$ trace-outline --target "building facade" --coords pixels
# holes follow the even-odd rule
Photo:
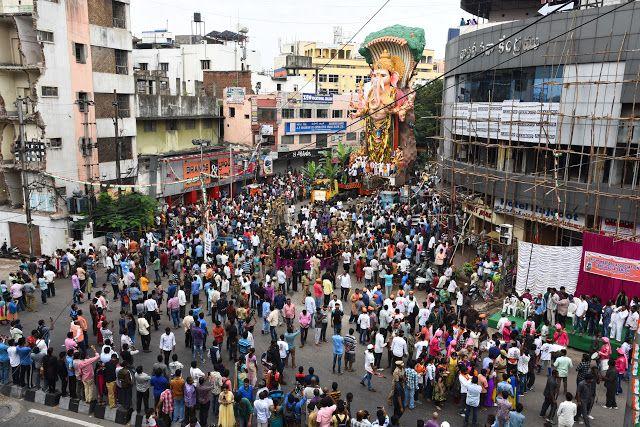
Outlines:
[[[130,65],[131,37],[129,30],[128,1],[108,0],[65,0],[53,1],[7,0],[0,5],[0,28],[3,44],[0,48],[0,93],[3,107],[0,113],[2,166],[0,172],[0,234],[26,254],[30,251],[28,237],[30,233],[33,253],[51,253],[74,239],[93,240],[93,229],[75,226],[76,214],[87,209],[93,190],[90,184],[99,180],[115,180],[115,166],[114,147],[113,105],[116,100],[121,107],[120,136],[124,143],[123,152],[130,153],[124,167],[135,172],[135,160],[131,154],[135,144],[135,121],[126,118],[133,92],[132,69]],[[22,142],[19,109],[24,120]],[[31,215],[31,227],[27,226],[27,209]]]
[[[282,45],[281,53],[275,60],[275,69],[285,68],[291,74],[304,76],[308,80],[315,81],[317,68],[317,88],[319,93],[338,94],[356,91],[359,85],[369,81],[371,68],[363,57],[358,54],[358,46],[353,44],[310,42],[301,41],[296,43]],[[417,65],[412,84],[422,84],[438,77],[443,73],[442,62],[435,59],[434,49],[425,49],[421,59]],[[298,57],[311,58],[301,67],[291,67],[291,57]]]
[[[142,37],[137,42],[133,53],[135,68],[142,71],[162,71],[166,74],[170,95],[200,96],[203,92],[204,78],[204,71],[224,71],[237,70],[241,71],[256,70],[260,67],[260,53],[249,48],[246,36],[229,32],[213,32],[203,36],[174,36],[165,30],[143,32]],[[226,37],[221,37],[226,33],[231,33]]]
[[[611,6],[587,7],[578,2],[575,10],[553,14],[533,24],[540,1],[480,1],[461,1],[462,8],[488,21],[448,41],[445,60],[447,69],[454,70],[445,78],[443,100],[443,135],[439,150],[444,188],[450,188],[462,208],[475,217],[470,227],[477,232],[490,231],[500,224],[511,224],[515,238],[548,244],[579,244],[585,230],[610,234],[623,238],[636,238],[640,233],[638,215],[639,157],[636,107],[640,30],[633,18],[640,10],[640,2],[610,2]]]
[[[363,123],[354,121],[348,117],[351,94],[331,95],[318,95],[310,93],[288,92],[278,92],[264,95],[246,95],[242,98],[225,97],[223,111],[225,119],[225,140],[233,144],[251,146],[260,143],[262,148],[269,151],[269,155],[274,161],[276,172],[288,168],[301,168],[306,161],[319,158],[326,149],[335,147],[340,143],[356,147],[364,137]]]

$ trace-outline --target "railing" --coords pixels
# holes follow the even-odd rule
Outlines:
[[[127,75],[128,73],[128,65],[116,65],[116,74]]]
[[[124,18],[120,18],[114,17],[112,21],[113,23],[113,27],[116,28],[126,29],[126,21]]]

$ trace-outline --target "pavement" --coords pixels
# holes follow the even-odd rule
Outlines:
[[[340,375],[332,373],[332,346],[330,342],[315,346],[312,341],[313,331],[309,335],[311,343],[302,348],[296,347],[296,365],[305,367],[314,366],[322,387],[330,388],[332,382],[336,380],[343,397],[350,391],[354,396],[352,415],[359,409],[367,409],[372,416],[369,420],[373,421],[378,406],[382,406],[391,414],[393,409],[386,400],[391,388],[391,370],[382,371],[386,378],[373,377],[372,383],[378,392],[370,392],[358,383],[364,373],[363,360],[364,346],[358,345],[354,373],[347,372]],[[47,305],[38,304],[37,312],[20,312],[20,318],[25,330],[29,331],[36,325],[38,319],[46,319],[50,316],[56,320],[55,327],[51,334],[51,344],[61,350],[68,327],[68,312],[71,299],[71,280],[58,279],[56,283],[56,297],[49,299]],[[24,421],[33,425],[72,425],[67,421],[53,418],[30,410],[39,410],[62,416],[66,416],[85,423],[108,426],[114,424],[101,420],[26,402],[20,400],[18,409],[11,409],[18,412],[10,418],[13,426]],[[591,426],[623,425],[626,391],[630,385],[624,382],[625,393],[617,398],[618,410],[603,409],[605,389],[602,385],[598,386],[596,403],[592,412]],[[544,399],[542,395],[547,376],[537,375],[534,389],[521,398],[528,425],[542,424],[538,414]],[[152,353],[139,353],[134,357],[135,365],[143,365],[148,373],[159,352],[158,348],[159,338],[165,327],[170,325],[169,319],[164,313],[160,319],[160,331],[152,331],[151,342]],[[414,410],[407,410],[401,418],[401,426],[415,426],[417,420],[428,420],[435,409],[433,403],[420,401]],[[440,412],[440,421],[447,421],[453,426],[461,426],[464,420],[458,413],[458,407],[449,399]],[[184,334],[181,329],[175,330],[179,359],[186,367],[191,361],[191,352],[184,347]],[[257,326],[254,335],[257,354],[262,354],[268,347],[270,340],[268,335],[262,335]],[[0,259],[0,278],[6,278],[9,271],[17,267],[19,261]],[[6,401],[16,408],[14,399],[2,398],[0,402],[0,425],[6,425],[4,421]],[[290,363],[285,371],[286,391],[292,386],[295,372]],[[484,409],[479,412],[479,421],[482,426],[493,409]],[[582,356],[580,352],[570,350],[569,355],[576,366]],[[569,377],[569,392],[575,392],[575,370]],[[120,306],[118,302],[110,314],[109,320],[117,320]],[[301,294],[292,295],[292,300],[300,308],[302,299]],[[88,305],[85,301],[81,306],[90,322]],[[104,270],[100,269],[98,273],[98,284],[104,281]],[[349,328],[347,324],[348,316],[344,317],[342,330],[345,334]],[[0,334],[8,334],[8,326],[1,325]],[[229,368],[228,353],[223,353],[224,363]],[[285,332],[284,326],[279,326],[278,335]],[[203,370],[212,370],[209,360]],[[95,345],[95,337],[90,336],[89,343]],[[353,287],[357,287],[354,276],[352,278]],[[418,295],[421,301],[425,295]],[[259,318],[258,326],[262,324]]]

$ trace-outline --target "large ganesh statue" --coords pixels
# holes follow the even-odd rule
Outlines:
[[[405,181],[416,157],[415,137],[413,130],[415,120],[413,106],[415,95],[409,86],[416,67],[423,53],[425,42],[424,29],[395,25],[367,35],[359,51],[372,68],[370,82],[358,88],[357,99],[352,100],[351,107],[355,112],[351,114],[351,118],[364,118],[365,139],[357,161],[364,163],[364,168],[369,174],[395,178],[395,185],[402,185]]]

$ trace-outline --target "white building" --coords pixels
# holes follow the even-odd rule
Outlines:
[[[203,70],[223,71],[242,70],[257,70],[260,66],[260,54],[247,46],[246,36],[226,31],[222,33],[213,32],[205,36],[174,36],[165,30],[157,30],[161,35],[154,38],[149,34],[155,32],[145,32],[133,51],[133,60],[135,68],[143,70],[160,70],[166,72],[169,81],[170,93],[175,96],[180,91],[182,95],[193,96],[202,94]],[[230,40],[224,40],[220,37],[214,36],[219,34],[231,34]],[[233,40],[233,35],[237,35],[241,40]]]
[[[316,88],[315,79],[302,76],[290,76],[284,75],[279,77],[276,69],[274,73],[266,72],[253,72],[251,75],[252,88],[256,94],[269,94],[279,92],[287,92],[294,93],[298,92],[305,93],[316,93]]]

